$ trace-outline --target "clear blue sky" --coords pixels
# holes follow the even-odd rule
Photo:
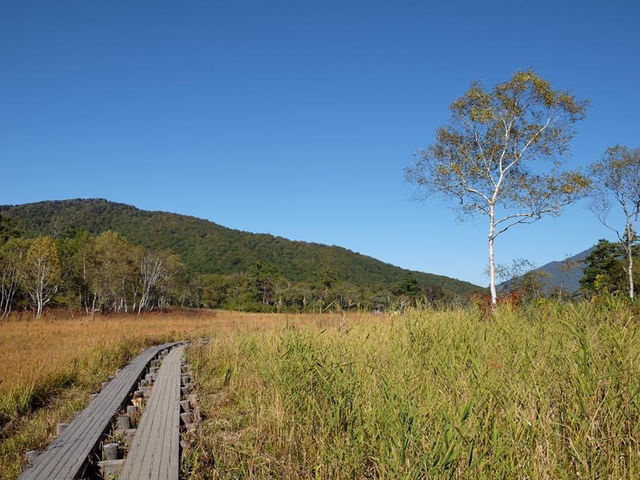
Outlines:
[[[148,209],[172,211],[206,218],[230,227],[343,246],[398,265],[486,284],[486,223],[483,218],[460,224],[442,204],[412,202],[413,190],[403,179],[403,171],[417,149],[432,142],[436,128],[449,119],[448,105],[478,78],[490,86],[529,66],[560,87],[592,101],[587,120],[579,124],[570,166],[588,165],[610,144],[640,145],[640,42],[637,31],[640,12],[639,2],[565,1],[539,2],[343,2],[83,2],[4,2],[0,20],[0,204],[80,197],[102,197]],[[612,237],[580,203],[560,217],[517,229],[498,240],[498,263],[524,256],[540,265],[590,247],[599,237]]]

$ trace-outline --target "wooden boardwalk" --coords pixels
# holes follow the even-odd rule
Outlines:
[[[135,435],[120,478],[122,480],[140,480],[144,479],[163,480],[178,480],[179,470],[179,447],[181,376],[181,364],[184,347],[180,346],[173,349],[164,359],[160,367],[149,401]]]
[[[113,417],[126,402],[129,395],[136,386],[147,365],[159,352],[177,344],[171,343],[149,348],[133,360],[118,373],[114,379],[107,384],[86,409],[81,412],[66,428],[57,439],[50,444],[48,448],[38,456],[33,466],[29,468],[20,476],[20,480],[70,480],[80,477],[86,467],[89,456],[111,425]]]

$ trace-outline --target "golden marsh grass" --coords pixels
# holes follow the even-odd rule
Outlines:
[[[310,479],[476,479],[640,478],[640,327],[636,310],[623,301],[612,299],[599,303],[560,304],[543,301],[516,311],[505,307],[488,320],[472,309],[445,312],[419,311],[388,318],[349,319],[345,325],[317,325],[295,321],[264,332],[217,332],[211,344],[191,349],[190,355],[206,420],[194,435],[183,459],[186,478],[200,479],[265,478]]]
[[[7,322],[1,326],[3,355],[0,359],[0,392],[5,416],[9,416],[0,445],[0,477],[15,479],[24,465],[24,451],[48,444],[56,422],[65,421],[87,404],[87,394],[98,389],[101,382],[148,344],[175,339],[208,336],[211,343],[194,345],[188,350],[205,419],[197,431],[189,434],[183,458],[184,479],[273,478],[304,479],[543,478],[640,478],[640,326],[637,306],[612,298],[590,303],[558,303],[546,300],[518,309],[502,308],[490,319],[471,308],[446,311],[421,310],[393,316],[323,314],[305,315],[187,312],[133,316]],[[9,391],[39,391],[43,398],[23,408]]]
[[[17,314],[0,325],[0,476],[3,480],[16,478],[25,466],[26,450],[43,448],[52,440],[56,423],[68,420],[87,405],[89,393],[99,391],[100,384],[147,346],[173,340],[192,339],[218,332],[245,332],[274,328],[293,318],[318,324],[315,316],[305,316],[240,313],[220,311],[176,311],[171,313],[153,313],[140,315],[82,316],[73,317],[64,312],[49,312],[47,318],[35,321],[26,314]],[[324,315],[320,323],[334,321],[340,317],[333,315]]]

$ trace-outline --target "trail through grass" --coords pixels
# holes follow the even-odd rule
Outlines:
[[[13,319],[0,321],[0,480],[16,479],[26,464],[25,454],[27,450],[44,448],[53,440],[56,423],[69,420],[87,405],[90,393],[99,391],[101,383],[147,346],[170,341],[209,336],[213,332],[242,332],[273,329],[286,323],[285,317],[272,314],[255,314],[218,311],[178,311],[170,313],[161,312],[141,315],[122,315],[70,318],[66,312],[49,312],[46,319],[35,321],[28,315],[15,314]],[[333,322],[337,315],[324,315],[324,322]],[[297,318],[302,322],[308,322],[309,316],[302,315]]]
[[[140,317],[124,316],[31,321],[13,320],[0,323],[0,478],[4,480],[16,479],[25,466],[25,454],[27,450],[44,448],[53,438],[56,424],[70,419],[87,405],[89,393],[99,391],[101,383],[147,346],[168,341],[207,335],[217,320],[215,316],[203,313],[198,317],[180,314],[153,314]]]

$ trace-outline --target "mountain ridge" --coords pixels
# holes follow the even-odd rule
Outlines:
[[[552,261],[532,270],[527,273],[539,273],[539,280],[542,282],[545,294],[551,294],[560,287],[571,295],[580,289],[580,281],[583,275],[585,265],[584,261],[595,247],[591,247],[563,260]],[[514,281],[514,278],[501,283],[496,287],[501,291],[509,288]]]
[[[455,295],[466,296],[483,288],[468,282],[441,275],[405,269],[343,247],[290,239],[266,233],[256,233],[229,228],[206,219],[172,212],[143,210],[131,205],[98,198],[78,199],[52,200],[24,204],[0,206],[0,213],[15,218],[23,227],[27,236],[45,235],[57,236],[69,229],[78,228],[97,234],[110,230],[117,232],[132,242],[154,249],[169,249],[179,254],[187,267],[195,273],[208,274],[227,274],[245,272],[253,263],[263,262],[275,265],[290,279],[296,281],[309,281],[326,269],[333,271],[338,279],[347,283],[390,286],[399,282],[409,273],[413,273],[422,286],[439,286],[444,290]]]

